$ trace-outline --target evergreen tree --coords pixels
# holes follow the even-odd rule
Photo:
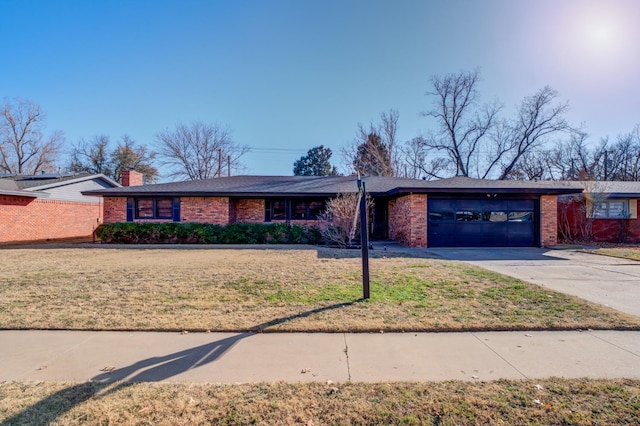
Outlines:
[[[332,152],[330,148],[326,148],[322,145],[321,145],[308,150],[307,155],[303,156],[298,160],[294,162],[293,172],[295,176],[329,176],[338,174],[336,167],[331,165],[329,161],[332,155]]]
[[[379,134],[375,132],[370,132],[365,141],[357,147],[356,155],[353,161],[353,165],[357,173],[366,176],[389,176],[393,175],[389,151],[386,145]]]

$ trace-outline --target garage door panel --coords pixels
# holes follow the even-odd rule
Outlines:
[[[433,247],[492,246],[534,246],[536,241],[535,236],[535,200],[458,199],[450,198],[428,200],[428,244]]]
[[[507,237],[508,235],[508,246],[532,246],[534,243],[532,228],[532,222],[509,222]]]
[[[455,237],[455,233],[456,225],[453,223],[447,223],[431,222],[429,225],[429,238],[437,242],[439,246],[443,247],[456,246]]]

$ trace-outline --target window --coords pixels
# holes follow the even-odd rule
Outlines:
[[[456,214],[456,220],[459,221],[471,222],[480,221],[482,220],[482,212],[478,211],[471,211],[465,210],[463,211],[457,211]]]
[[[314,200],[297,200],[292,202],[293,207],[292,210],[292,219],[297,220],[316,220],[323,210],[324,208],[324,204],[322,201]]]
[[[503,211],[486,211],[484,212],[483,213],[483,220],[485,221],[496,222],[503,222],[507,221],[507,217],[508,217],[507,213]]]
[[[508,221],[511,222],[532,222],[534,218],[533,212],[529,211],[525,212],[510,212],[508,216]]]
[[[271,220],[286,220],[287,215],[286,206],[286,201],[282,200],[278,200],[271,203]]]
[[[275,200],[265,200],[265,222],[270,222],[274,220],[317,220],[323,210],[325,205],[324,200],[312,199],[275,199]]]
[[[621,218],[625,218],[629,217],[628,200],[606,200],[606,201],[593,202],[593,218],[613,218],[617,219]]]
[[[173,219],[173,198],[140,198],[135,200],[135,219]]]
[[[450,211],[430,211],[429,214],[429,220],[432,221],[453,221],[454,219],[454,212]]]

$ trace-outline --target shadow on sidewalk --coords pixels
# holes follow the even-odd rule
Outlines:
[[[173,377],[189,370],[203,366],[219,359],[240,341],[273,326],[297,319],[307,317],[314,314],[349,306],[362,301],[361,298],[354,301],[336,304],[307,311],[298,314],[272,320],[252,327],[255,332],[246,332],[167,355],[157,356],[138,361],[130,365],[94,376],[90,381],[65,388],[28,407],[11,417],[3,421],[0,425],[47,424],[54,422],[58,418],[78,405],[90,399],[103,398],[124,388],[135,382],[158,382]]]

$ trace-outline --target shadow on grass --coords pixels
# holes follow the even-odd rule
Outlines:
[[[487,261],[491,260],[514,261],[565,261],[567,260],[552,256],[555,250],[532,247],[517,247],[513,248],[497,247],[462,247],[440,248],[412,248],[403,246],[393,241],[374,241],[369,251],[369,257],[374,259],[385,258],[432,259],[459,261]],[[334,248],[317,246],[317,257],[321,259],[348,259],[361,257],[361,250],[357,248]]]
[[[165,380],[185,372],[214,362],[219,359],[240,341],[265,330],[270,327],[323,312],[349,306],[362,301],[363,299],[356,300],[314,309],[290,316],[279,318],[253,326],[250,332],[241,333],[205,344],[166,355],[156,356],[138,361],[128,366],[120,368],[94,376],[90,381],[65,388],[39,401],[0,423],[0,425],[49,424],[78,405],[91,399],[102,398],[115,393],[135,382],[157,382]]]
[[[140,250],[245,250],[298,251],[316,251],[318,259],[340,259],[361,258],[361,252],[360,248],[338,248],[320,245],[288,244],[134,244],[64,243],[50,243],[40,243],[0,244],[0,250],[25,249],[41,249],[45,250],[66,249]],[[403,258],[438,259],[460,261],[507,260],[517,260],[566,261],[548,254],[554,250],[531,247],[462,247],[440,248],[412,248],[406,247],[394,241],[372,241],[369,253],[369,258]]]

